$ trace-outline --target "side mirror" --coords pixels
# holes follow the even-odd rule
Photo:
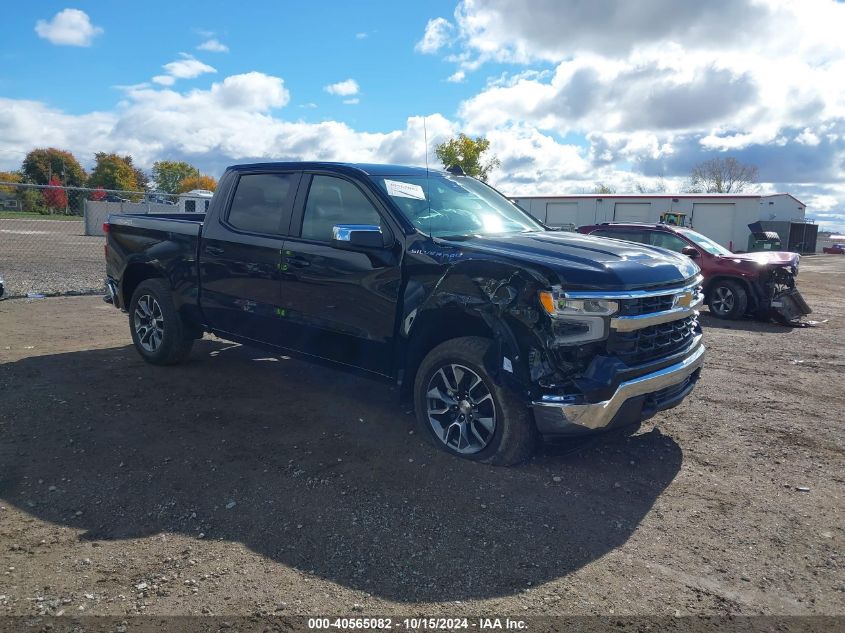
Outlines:
[[[700,255],[699,251],[695,248],[691,246],[686,246],[682,248],[681,253],[688,256],[692,259],[697,259]]]
[[[378,225],[341,224],[333,226],[332,232],[333,238],[333,245],[338,248],[368,248],[372,249],[379,248],[384,248],[384,236],[381,229]]]

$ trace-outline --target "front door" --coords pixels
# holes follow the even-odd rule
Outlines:
[[[306,353],[386,375],[391,371],[391,348],[400,282],[399,249],[374,197],[352,181],[336,176],[315,174],[303,178],[302,188],[309,184],[304,204],[298,204],[300,214],[295,213],[289,237],[286,241],[283,265],[282,301],[288,331],[294,333],[289,346]],[[384,235],[384,248],[339,248],[332,245],[333,227],[340,224],[379,225]]]
[[[267,343],[280,344],[283,337],[280,325],[281,297],[281,267],[284,235],[288,227],[293,203],[301,177],[299,171],[273,173],[243,173],[237,176],[229,201],[203,229],[200,256],[200,268],[202,295],[201,306],[213,329]]]

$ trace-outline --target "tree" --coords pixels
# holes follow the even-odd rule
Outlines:
[[[593,193],[598,194],[615,194],[616,190],[614,187],[606,185],[605,183],[599,182],[594,187]]]
[[[155,183],[155,188],[160,191],[166,192],[172,194],[180,193],[182,181],[190,177],[199,177],[200,173],[198,169],[189,163],[182,161],[158,161],[153,164],[152,171],[152,178]]]
[[[70,152],[53,148],[35,149],[29,152],[25,157],[20,171],[24,182],[43,185],[48,184],[53,176],[57,177],[61,184],[69,186],[84,186],[87,178],[85,171],[74,156]]]
[[[494,156],[486,162],[482,162],[482,155],[490,148],[490,140],[480,136],[473,139],[462,133],[457,138],[453,138],[436,146],[435,151],[437,157],[447,169],[454,166],[460,166],[466,174],[486,181],[491,171],[501,164],[498,158]]]
[[[139,191],[139,185],[136,172],[131,156],[122,156],[112,153],[99,152],[95,154],[96,164],[88,180],[88,187],[101,187],[108,189],[127,191]]]
[[[49,213],[49,208],[45,206],[45,200],[40,189],[25,187],[20,195],[22,210],[27,212],[42,213]]]
[[[206,175],[198,175],[185,178],[181,181],[178,193],[183,193],[197,189],[212,191],[216,190],[217,182],[212,176]]]
[[[21,182],[21,174],[18,172],[12,172],[0,171],[0,182],[10,182],[17,183]],[[4,186],[0,185],[0,191],[7,193],[16,193],[19,188],[12,186]]]
[[[59,186],[62,184],[57,176],[53,176],[48,183],[51,187],[43,190],[43,195],[44,201],[47,207],[55,211],[65,211],[68,206],[68,197],[66,191]]]
[[[687,191],[691,193],[739,193],[750,189],[755,185],[758,175],[758,168],[753,165],[744,165],[732,157],[709,159],[698,164],[692,169],[689,179],[689,184]]]
[[[148,175],[141,169],[137,167],[133,167],[135,177],[136,185],[139,189],[144,191],[148,190],[150,181]],[[130,162],[131,164],[131,157],[127,157]]]
[[[106,197],[107,195],[103,187],[102,186],[98,186],[95,191],[91,192],[89,199],[93,201],[100,201]]]

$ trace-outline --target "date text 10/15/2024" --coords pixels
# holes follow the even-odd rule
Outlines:
[[[507,618],[445,618],[435,617],[429,618],[419,617],[395,619],[391,618],[365,617],[343,617],[341,618],[309,618],[307,624],[309,629],[318,630],[387,630],[392,629],[415,630],[444,630],[467,629],[492,630],[527,630],[527,623],[523,620]]]

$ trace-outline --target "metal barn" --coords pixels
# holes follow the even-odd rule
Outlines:
[[[741,251],[746,249],[750,232],[748,225],[756,221],[777,222],[801,225],[805,223],[805,205],[788,193],[767,195],[753,194],[578,194],[559,196],[524,196],[512,199],[521,207],[546,224],[554,227],[573,228],[584,225],[606,222],[659,222],[664,213],[684,213],[688,225],[731,250]],[[787,233],[782,244],[794,242]]]

